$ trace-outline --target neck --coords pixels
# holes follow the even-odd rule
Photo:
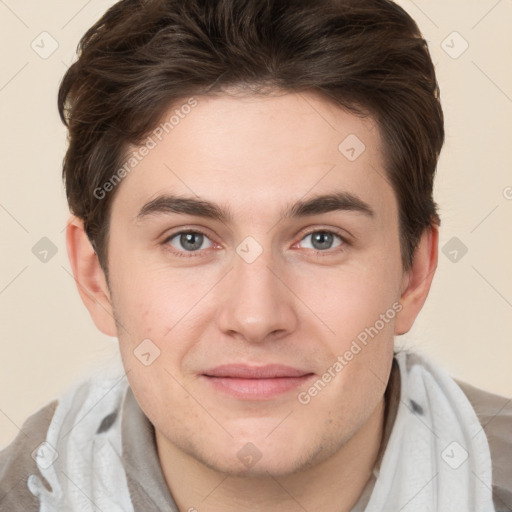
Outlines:
[[[378,457],[383,435],[385,403],[383,398],[364,424],[333,456],[317,465],[290,475],[275,477],[271,475],[267,477],[235,477],[214,471],[180,450],[155,431],[157,449],[166,482],[180,512],[191,512],[196,510],[206,510],[210,512],[239,512],[243,510],[274,512],[294,512],[298,510],[318,510],[342,512],[349,512],[356,504],[370,478]]]

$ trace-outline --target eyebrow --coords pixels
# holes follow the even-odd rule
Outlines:
[[[220,221],[224,223],[232,222],[233,216],[229,209],[209,201],[193,197],[165,194],[157,197],[146,203],[140,210],[135,219],[140,221],[150,216],[164,214],[186,214]],[[323,195],[318,195],[306,200],[300,200],[284,208],[280,215],[284,218],[298,218],[338,211],[349,211],[363,214],[368,217],[374,217],[374,211],[368,204],[358,197],[348,192],[337,192]]]

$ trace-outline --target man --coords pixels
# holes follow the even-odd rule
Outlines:
[[[444,137],[439,91],[427,46],[413,20],[400,7],[387,0],[341,1],[220,0],[150,1],[120,0],[82,37],[78,61],[69,68],[59,89],[59,109],[70,135],[63,173],[72,216],[67,229],[68,254],[82,300],[101,332],[118,338],[124,373],[93,376],[30,417],[23,427],[31,442],[19,435],[0,455],[0,510],[207,511],[473,511],[512,510],[512,409],[507,399],[452,380],[441,368],[421,355],[394,351],[394,337],[409,331],[426,300],[437,264],[439,217],[432,197],[433,177]]]

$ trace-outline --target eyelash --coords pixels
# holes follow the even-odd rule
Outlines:
[[[309,249],[310,251],[314,251],[317,256],[331,256],[334,254],[340,254],[346,250],[346,247],[351,245],[347,239],[336,230],[330,229],[319,229],[317,228],[304,233],[300,241],[309,235],[316,233],[322,233],[333,234],[340,238],[342,244],[334,249],[320,251],[322,250]],[[175,256],[185,258],[200,257],[203,250],[193,251],[177,251],[173,249],[169,249],[169,242],[175,237],[182,234],[199,234],[204,236],[210,238],[207,234],[199,230],[189,229],[191,230],[182,230],[174,233],[167,237],[161,244]]]

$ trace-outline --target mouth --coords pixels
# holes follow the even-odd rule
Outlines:
[[[245,400],[266,400],[293,390],[309,381],[315,374],[311,372],[283,365],[250,366],[238,364],[224,365],[205,371],[201,376],[214,390]]]

